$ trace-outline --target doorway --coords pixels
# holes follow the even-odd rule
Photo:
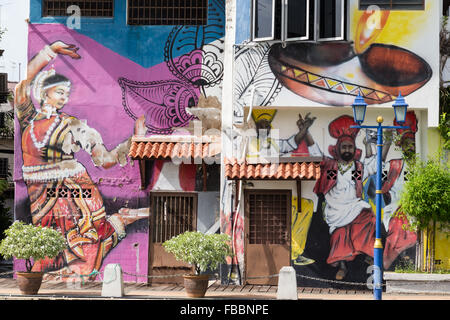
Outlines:
[[[278,277],[268,277],[279,273],[282,266],[290,266],[290,261],[291,197],[291,190],[245,190],[245,278],[247,284],[276,285],[278,282]]]
[[[174,277],[173,275],[193,272],[193,267],[183,262],[176,260],[173,254],[166,252],[162,245],[165,241],[186,231],[197,231],[197,193],[193,192],[153,192],[150,194],[151,208],[151,214],[149,230],[149,276],[158,276],[149,278],[149,283],[183,283],[182,275]]]

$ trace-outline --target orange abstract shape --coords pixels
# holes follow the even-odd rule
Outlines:
[[[370,10],[370,6],[362,15],[358,23],[355,36],[355,49],[357,54],[361,54],[371,45],[381,32],[386,24],[390,13],[390,11],[386,10]]]

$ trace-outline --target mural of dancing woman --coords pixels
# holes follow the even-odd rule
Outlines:
[[[47,271],[58,270],[63,274],[91,274],[100,268],[104,258],[126,235],[126,226],[146,216],[134,209],[123,208],[117,213],[107,215],[102,196],[83,165],[73,155],[82,149],[90,155],[95,166],[107,169],[117,164],[126,165],[130,139],[124,141],[111,150],[107,150],[99,133],[84,122],[61,111],[68,102],[71,89],[71,81],[63,75],[57,73],[53,67],[48,68],[48,64],[59,55],[67,56],[75,60],[81,59],[76,46],[57,41],[41,49],[29,62],[27,78],[17,85],[15,91],[15,111],[20,126],[23,163],[22,172],[28,193],[33,224],[54,228],[62,233],[67,241],[67,247],[57,258],[43,260],[34,264],[33,271]],[[32,92],[37,103],[33,103]]]

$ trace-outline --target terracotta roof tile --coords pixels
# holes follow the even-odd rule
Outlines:
[[[320,162],[305,162],[285,163],[249,164],[244,160],[238,160],[235,158],[224,158],[225,174],[228,179],[244,179],[248,180],[269,179],[300,179],[315,180],[320,177]]]
[[[149,159],[194,158],[202,158],[217,156],[220,152],[220,143],[184,142],[164,142],[142,141],[133,141],[129,151],[129,157],[136,159]]]

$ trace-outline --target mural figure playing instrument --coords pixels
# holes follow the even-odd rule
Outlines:
[[[348,270],[347,263],[354,260],[359,254],[365,254],[367,263],[371,263],[373,256],[373,246],[375,239],[375,216],[370,204],[363,199],[363,185],[365,180],[376,173],[376,155],[371,152],[370,141],[363,139],[366,149],[366,157],[360,161],[362,151],[356,147],[356,139],[359,129],[349,127],[355,124],[351,116],[344,115],[337,118],[329,124],[329,132],[332,137],[337,139],[336,145],[330,145],[328,150],[331,157],[325,157],[321,164],[322,175],[315,185],[314,190],[319,199],[319,207],[324,201],[323,214],[329,227],[330,239],[330,252],[326,262],[332,266],[338,268],[335,278],[341,281],[346,275]],[[394,227],[389,229],[385,239],[385,249],[383,255],[386,269],[392,263],[401,251],[408,248],[404,246],[398,251],[399,241],[405,234],[405,229]],[[323,154],[308,131],[304,138],[307,142],[311,154],[317,156]],[[390,184],[385,182],[386,187]]]
[[[393,238],[385,246],[386,257],[383,261],[384,270],[390,268],[394,261],[401,253],[415,245],[417,241],[417,234],[408,229],[409,223],[407,219],[403,214],[399,204],[400,196],[405,180],[405,176],[407,172],[405,159],[402,158],[385,161],[392,141],[388,140],[384,142],[383,151],[383,170],[385,177],[382,186],[383,225],[388,238]],[[410,129],[397,129],[397,134],[400,138],[396,140],[396,145],[401,148],[405,155],[411,154],[415,154],[415,134],[418,128],[417,124],[418,122],[414,111],[407,111],[405,126],[410,126]],[[365,185],[365,191],[364,195],[367,201],[374,207],[375,199],[375,176],[369,177]],[[394,126],[400,125],[394,120]]]
[[[347,262],[354,260],[356,256],[363,253],[373,258],[373,249],[375,225],[375,217],[369,204],[362,199],[362,181],[368,176],[376,172],[376,157],[370,153],[360,162],[361,150],[356,147],[355,139],[360,129],[349,128],[354,123],[352,117],[344,115],[339,117],[329,124],[329,131],[331,136],[337,139],[336,145],[329,147],[329,152],[332,157],[325,157],[321,164],[321,169],[323,173],[314,188],[314,192],[325,201],[324,217],[329,227],[330,239],[330,252],[326,263],[339,268],[335,276],[337,280],[342,280],[347,272]],[[322,153],[317,145],[313,141],[309,132],[306,136],[308,147],[313,155],[321,155]]]
[[[59,55],[67,56],[73,59],[81,58],[75,45],[67,45],[59,40],[46,46],[32,58],[28,65],[28,77],[17,85],[15,91],[15,110],[20,127],[23,164],[22,170],[31,206],[32,224],[55,228],[62,233],[67,240],[67,247],[56,259],[46,259],[34,264],[33,271],[48,271],[57,270],[69,274],[75,271],[85,275],[100,269],[103,259],[126,235],[125,226],[147,216],[136,209],[123,208],[116,213],[107,216],[102,196],[83,165],[75,159],[74,154],[82,149],[89,153],[95,166],[107,169],[117,164],[126,165],[130,139],[125,140],[112,150],[107,150],[99,133],[82,121],[61,111],[68,102],[71,89],[71,81],[61,74],[57,74],[53,68],[44,70],[49,63]],[[37,109],[32,100],[31,91],[40,105]]]

